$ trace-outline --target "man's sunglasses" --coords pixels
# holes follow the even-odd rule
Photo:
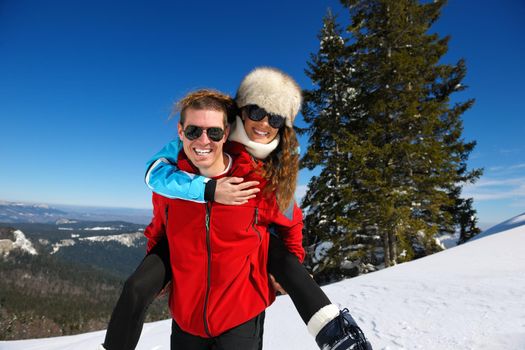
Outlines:
[[[285,122],[285,118],[279,115],[270,113],[264,109],[256,105],[250,105],[246,107],[248,118],[253,121],[259,121],[263,120],[268,115],[268,122],[271,127],[278,129],[284,126]]]
[[[203,128],[198,126],[192,125],[188,125],[184,130],[184,134],[186,138],[190,140],[194,140],[198,138],[205,132],[210,140],[215,141],[213,142],[218,142],[222,140],[224,135],[224,129],[217,127]]]

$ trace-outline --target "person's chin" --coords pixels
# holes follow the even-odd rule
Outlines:
[[[261,143],[265,144],[270,142],[270,140],[269,138],[265,136],[261,136],[256,134],[252,134],[250,137],[252,141],[257,143]]]

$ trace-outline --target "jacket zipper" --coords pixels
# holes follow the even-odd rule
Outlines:
[[[169,205],[166,205],[165,210],[165,231],[167,237],[168,221]]]
[[[252,227],[257,234],[258,234],[259,240],[261,240],[261,234],[259,230],[254,226],[258,224],[258,207],[256,207],[255,210],[255,217],[253,222]]]
[[[211,248],[210,227],[211,203],[209,202],[205,204],[206,208],[206,215],[205,219],[206,231],[207,258],[207,284],[204,305],[203,317],[205,330],[206,334],[211,338],[212,336],[209,327],[207,319],[207,312],[209,295],[210,291],[211,279]]]

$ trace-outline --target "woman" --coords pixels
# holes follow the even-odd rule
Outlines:
[[[257,68],[244,78],[237,92],[236,101],[240,112],[232,126],[230,140],[242,144],[253,157],[266,184],[261,196],[275,196],[282,213],[290,213],[295,204],[293,199],[298,171],[298,143],[292,126],[301,104],[301,90],[292,78],[280,71],[272,68]],[[370,345],[346,309],[342,311],[330,301],[300,263],[286,248],[288,236],[284,235],[278,237],[271,235],[268,253],[268,270],[289,294],[308,329],[321,349],[371,349]],[[156,295],[169,279],[168,250],[164,242],[159,242],[148,255],[127,282],[111,319],[104,344],[107,350],[122,349],[133,349],[138,341],[146,309]],[[151,160],[145,180],[153,191],[167,197],[199,201],[218,199],[217,193],[223,193],[232,182],[228,179],[216,181],[197,176],[190,178],[176,168],[177,155],[180,149],[179,140],[169,144]],[[254,197],[258,189],[244,191],[245,196],[230,204],[242,204]]]

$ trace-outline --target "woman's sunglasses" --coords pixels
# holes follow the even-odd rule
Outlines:
[[[246,111],[247,109],[247,114],[249,119],[253,121],[259,121],[263,120],[268,115],[268,122],[271,127],[278,129],[284,126],[285,122],[285,118],[279,115],[266,112],[266,110],[256,105],[248,105]]]
[[[198,126],[192,125],[188,125],[184,130],[184,134],[186,138],[190,140],[194,140],[198,138],[205,132],[210,140],[215,141],[213,142],[218,142],[222,140],[224,135],[224,131],[222,128],[218,127],[203,128]]]

